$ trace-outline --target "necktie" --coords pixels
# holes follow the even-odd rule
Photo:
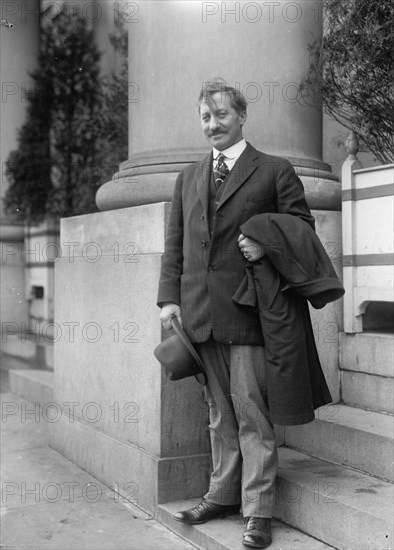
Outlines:
[[[229,173],[229,169],[224,161],[225,157],[226,156],[221,153],[217,156],[216,163],[216,167],[214,170],[214,179],[216,190],[218,190],[220,186],[224,181]]]

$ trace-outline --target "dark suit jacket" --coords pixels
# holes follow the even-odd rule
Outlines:
[[[254,215],[269,212],[287,213],[299,217],[314,227],[314,220],[305,199],[303,185],[288,160],[259,152],[249,144],[234,166],[226,182],[217,210],[211,239],[208,224],[209,185],[212,167],[212,153],[202,161],[188,166],[179,174],[176,182],[167,233],[165,252],[163,257],[158,297],[158,306],[170,301],[181,306],[184,328],[192,342],[204,342],[212,334],[217,342],[248,345],[263,345],[263,340],[257,308],[245,307],[231,300],[244,275],[244,269],[247,263],[237,244],[241,225]]]

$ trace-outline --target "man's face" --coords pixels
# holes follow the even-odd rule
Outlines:
[[[204,133],[211,146],[221,151],[233,145],[242,139],[242,127],[246,120],[246,112],[238,113],[231,105],[231,99],[228,94],[218,92],[210,96],[207,101],[202,101],[200,105],[200,119]]]

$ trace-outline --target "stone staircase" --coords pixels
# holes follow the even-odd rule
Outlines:
[[[340,365],[342,403],[323,407],[316,412],[316,420],[308,425],[282,428],[277,431],[281,442],[274,514],[272,550],[320,550],[333,548],[341,550],[388,550],[393,548],[393,371],[394,334],[363,333],[354,335],[342,334]],[[176,533],[201,549],[241,549],[243,524],[241,516],[212,521],[199,526],[187,526],[173,520],[172,515],[175,511],[193,506],[198,500],[158,504],[157,518]],[[10,389],[33,402],[40,402],[42,406],[51,401],[53,373],[35,370],[9,370]]]
[[[390,334],[364,333],[353,335],[342,333],[340,365],[342,403],[326,406],[318,410],[314,422],[304,426],[286,427],[281,436],[284,445],[279,448],[279,467],[276,490],[276,504],[274,513],[272,550],[317,550],[323,548],[335,548],[341,550],[387,550],[393,548],[393,430],[393,362],[394,336]],[[173,520],[170,514],[193,505],[195,501],[161,504],[157,516],[167,526],[194,544],[205,549],[241,549],[242,517],[213,521],[200,526],[185,526]]]

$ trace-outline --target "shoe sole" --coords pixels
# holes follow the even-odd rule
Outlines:
[[[217,516],[200,521],[189,521],[178,518],[174,516],[172,516],[174,520],[175,520],[182,523],[190,525],[197,525],[202,524],[215,519],[223,519],[230,516],[237,515],[239,514],[239,510],[238,512],[233,512],[221,515],[217,515]]]
[[[267,548],[271,543],[272,545],[272,539],[271,541],[264,545],[264,546],[256,544],[246,542],[242,541],[242,544],[245,546],[253,548],[262,549]]]

